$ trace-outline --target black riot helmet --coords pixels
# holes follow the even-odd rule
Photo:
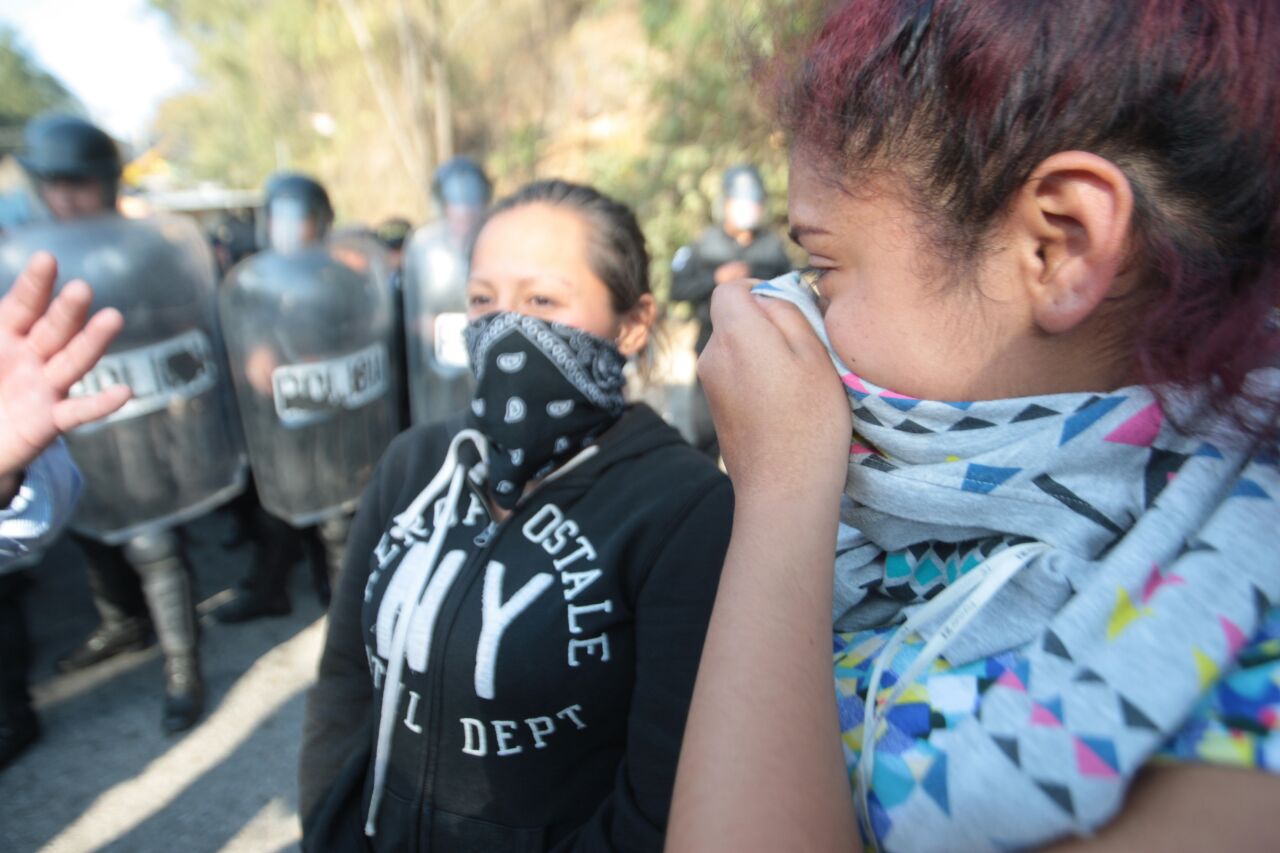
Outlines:
[[[436,170],[432,185],[432,193],[440,216],[443,221],[447,243],[455,253],[461,255],[467,252],[467,247],[475,235],[491,199],[492,189],[490,182],[478,164],[463,155],[447,160]]]
[[[334,219],[334,213],[327,191],[319,182],[309,176],[294,172],[278,172],[269,178],[266,185],[260,240],[263,247],[282,252],[294,251],[323,241]]]
[[[83,181],[96,180],[102,185],[104,206],[114,207],[123,166],[120,150],[110,135],[87,120],[71,115],[49,113],[37,117],[28,122],[24,130],[24,148],[17,158],[22,167],[38,182],[61,180]]]
[[[744,199],[761,203],[765,200],[765,190],[762,178],[755,166],[748,164],[739,164],[726,169],[723,176],[723,196],[726,201],[734,199]]]
[[[724,227],[730,233],[753,233],[763,224],[765,189],[760,173],[754,166],[747,164],[740,164],[728,168],[723,175],[722,194],[723,192]]]
[[[483,209],[488,206],[492,195],[492,187],[481,167],[467,156],[457,156],[440,165],[434,175],[432,185],[432,196],[442,212],[453,204]]]
[[[412,230],[412,225],[408,220],[400,217],[393,217],[382,222],[375,230],[375,235],[378,241],[390,251],[400,251]]]

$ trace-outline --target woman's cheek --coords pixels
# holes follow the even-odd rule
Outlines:
[[[858,363],[862,361],[866,347],[866,333],[861,327],[859,313],[851,300],[838,298],[828,304],[824,317],[824,323],[829,340],[836,352],[850,369],[859,371]]]
[[[559,307],[544,307],[537,310],[537,316],[542,319],[548,322],[552,322],[576,328],[581,326],[580,320],[574,311]]]
[[[555,316],[547,318],[564,325],[581,330],[601,338],[609,339],[617,336],[613,331],[612,314],[602,318],[596,311],[578,310],[560,310],[555,312]]]
[[[936,359],[930,357],[938,345],[934,337],[923,330],[913,327],[911,318],[899,319],[869,312],[836,312],[829,309],[826,323],[829,339],[847,367],[860,377],[875,385],[913,397],[921,395],[936,372]]]

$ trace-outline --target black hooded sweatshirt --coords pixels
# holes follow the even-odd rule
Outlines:
[[[409,578],[436,518],[443,518],[443,499],[408,533],[393,524],[438,471],[461,420],[408,430],[393,442],[361,502],[333,602],[318,681],[309,694],[300,771],[300,796],[306,849],[426,851],[661,850],[687,709],[731,527],[732,493],[728,479],[646,406],[636,404],[601,438],[595,452],[531,492],[505,521],[494,524],[474,482],[463,491],[434,572],[448,568],[451,581],[412,608]],[[410,628],[375,836],[363,836],[374,780],[374,756],[393,622],[410,609],[417,624]]]

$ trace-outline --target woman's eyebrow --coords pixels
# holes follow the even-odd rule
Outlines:
[[[560,276],[552,274],[538,274],[517,279],[516,284],[522,287],[531,284],[535,284],[541,282],[550,282],[558,284],[567,289],[574,290],[574,285],[570,281]]]
[[[831,235],[830,231],[821,227],[802,224],[796,224],[791,227],[788,234],[793,243],[799,244],[803,237],[811,235]]]

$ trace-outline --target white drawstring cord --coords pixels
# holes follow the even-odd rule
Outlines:
[[[873,780],[876,742],[881,735],[885,719],[903,693],[943,652],[952,639],[963,630],[1001,588],[1035,558],[1047,552],[1049,547],[1037,541],[1012,546],[977,566],[924,605],[895,630],[876,658],[864,702],[864,718],[861,756],[858,765],[858,797],[866,838],[879,849],[869,812],[869,796]],[[938,617],[954,604],[954,610],[900,677],[882,704],[876,701],[885,668],[891,664],[903,642],[923,625]]]
[[[458,449],[463,439],[469,439],[478,449],[483,464],[487,465],[489,447],[488,442],[484,435],[476,430],[468,428],[458,432],[451,441],[443,464],[430,482],[406,508],[394,518],[394,526],[390,532],[394,536],[403,535],[426,510],[426,505],[436,498],[442,492],[457,466]]]
[[[389,761],[389,751],[397,714],[407,638],[412,620],[412,609],[422,597],[429,581],[437,566],[447,532],[457,517],[456,508],[466,477],[466,468],[458,462],[459,449],[463,441],[471,441],[477,448],[483,461],[487,463],[488,445],[483,434],[467,428],[455,435],[451,442],[443,465],[427,486],[395,520],[392,534],[402,536],[422,514],[430,509],[431,504],[447,486],[447,511],[443,519],[437,519],[427,546],[425,567],[396,622],[389,653],[387,671],[385,675],[375,756],[373,785],[365,831],[366,837],[376,835],[376,819],[382,797]]]

